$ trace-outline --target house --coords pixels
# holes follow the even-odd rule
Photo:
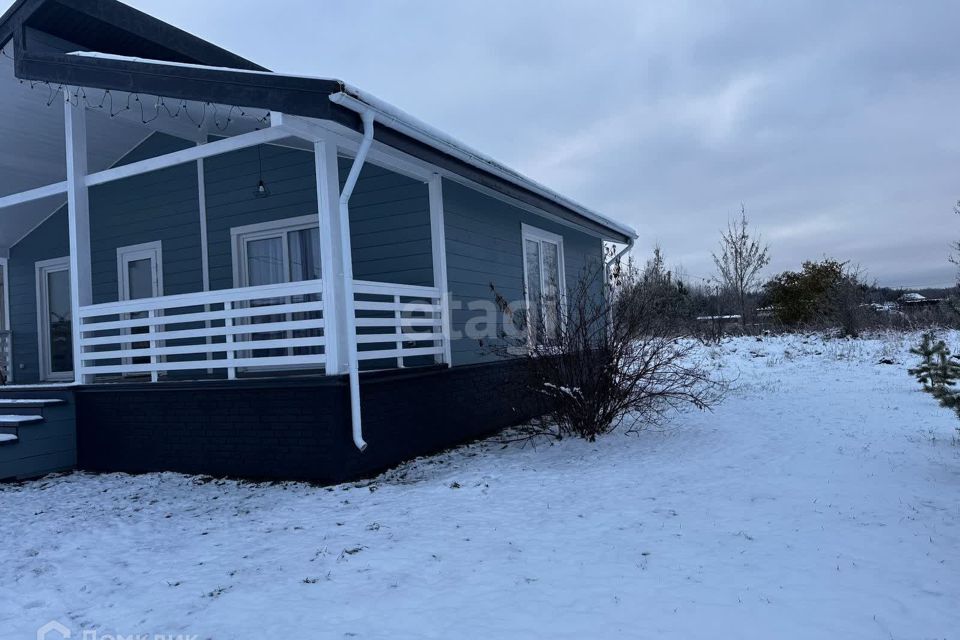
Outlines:
[[[277,74],[114,0],[18,0],[0,19],[0,268],[4,277],[0,345],[8,383],[0,392],[0,478],[25,477],[62,469],[139,472],[163,470],[263,478],[301,478],[330,483],[373,473],[399,461],[457,444],[530,417],[530,401],[516,392],[517,362],[485,352],[470,328],[496,292],[543,311],[586,266],[604,261],[604,243],[632,244],[636,232],[540,185],[362,90],[340,81]],[[561,319],[544,314],[543,333]],[[506,122],[510,104],[496,102]]]
[[[942,298],[928,298],[916,292],[908,292],[900,296],[896,302],[901,310],[906,312],[924,308],[935,307],[943,303],[946,300]]]

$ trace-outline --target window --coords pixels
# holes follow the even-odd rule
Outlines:
[[[8,316],[8,308],[7,293],[8,289],[7,282],[7,264],[6,259],[0,258],[0,332],[5,330],[9,327]]]
[[[562,308],[565,290],[563,247],[562,237],[527,225],[522,225],[525,289],[528,317],[528,324],[531,340],[535,344],[547,344],[558,338],[563,315]]]
[[[119,300],[124,301],[163,296],[162,245],[160,241],[117,248],[118,270]]]
[[[45,381],[68,380],[73,378],[72,317],[72,306],[70,288],[69,259],[65,257],[36,263],[37,296],[40,378]]]
[[[12,350],[11,337],[9,331],[9,303],[8,299],[9,286],[7,282],[8,278],[8,267],[6,258],[0,258],[0,383],[12,383]]]
[[[231,230],[234,255],[234,278],[237,286],[249,287],[317,279],[321,276],[318,216],[312,215],[235,228]],[[290,355],[306,355],[320,352],[321,347],[295,347],[291,348],[256,349],[243,357],[280,357]],[[251,333],[250,340],[268,340],[309,337],[321,335],[320,329]],[[320,318],[319,312],[257,316],[251,324],[272,323]],[[315,294],[254,300],[250,304],[264,306],[319,300],[319,294]]]
[[[298,218],[283,220],[233,229],[235,280],[238,286],[254,286],[316,279],[321,278],[318,221],[316,216],[306,216]]]
[[[162,271],[162,245],[160,241],[117,248],[119,300],[123,301],[163,296]],[[122,360],[124,364],[145,364],[150,362],[150,357],[145,356]],[[149,333],[149,326],[140,326],[125,331],[131,334]],[[146,311],[136,313],[124,314],[123,319],[139,319],[147,316]],[[150,347],[150,342],[137,342],[129,344],[131,349],[146,349]]]

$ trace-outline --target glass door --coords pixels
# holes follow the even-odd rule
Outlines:
[[[37,263],[38,326],[40,365],[40,378],[45,381],[71,380],[73,376],[72,325],[72,309],[68,258],[61,258]]]
[[[243,240],[246,259],[246,286],[257,286],[282,283],[286,281],[284,277],[285,254],[282,233],[275,236],[260,237]],[[286,349],[280,348],[258,349],[252,352],[252,357],[274,357],[286,355]],[[284,315],[272,315],[268,316],[257,316],[251,319],[251,324],[261,324],[282,322],[286,319]],[[284,339],[285,332],[279,332],[263,332],[252,334],[253,341]],[[259,299],[251,302],[251,306],[257,307],[283,304],[286,300],[280,297],[271,299]]]
[[[257,286],[317,279],[321,278],[319,231],[313,216],[307,216],[310,222],[292,221],[279,221],[249,228],[234,230],[238,250],[240,286]],[[318,329],[297,329],[293,330],[254,333],[246,338],[255,341],[318,336],[322,331]],[[281,357],[289,355],[306,355],[319,352],[320,347],[265,348],[248,352],[245,357]],[[321,318],[319,312],[256,316],[249,321],[251,325],[315,319]],[[319,299],[319,294],[303,295],[259,299],[250,302],[251,306],[266,306],[313,301]]]
[[[11,337],[8,330],[8,306],[7,295],[8,287],[6,283],[7,273],[6,258],[0,258],[0,384],[8,384],[11,380],[11,372],[12,350]]]
[[[118,271],[119,297],[120,301],[158,297],[162,295],[161,243],[157,242],[118,248],[117,252],[118,258]],[[148,364],[151,360],[149,356],[125,358],[123,364]],[[133,335],[147,333],[151,330],[148,326],[132,327],[128,332]],[[148,341],[131,343],[129,349],[147,349],[151,345]],[[138,312],[124,315],[124,319],[138,319],[146,317],[146,312]]]
[[[6,284],[6,265],[4,261],[0,259],[0,332],[7,330],[7,306],[6,293],[7,289]]]

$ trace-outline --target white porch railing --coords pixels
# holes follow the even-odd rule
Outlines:
[[[321,369],[325,364],[322,284],[320,280],[167,296],[87,306],[80,309],[81,361],[79,368],[80,378],[101,374],[149,374],[154,381],[160,372],[182,370],[226,370],[229,378],[235,377],[238,368],[267,367],[287,368],[309,366]]]
[[[78,371],[83,380],[96,375],[148,376],[156,381],[162,372],[227,370],[227,378],[234,378],[241,369],[324,368],[326,360],[322,282],[308,281],[133,300],[87,306],[80,309],[81,363]],[[358,361],[394,361],[396,367],[424,364],[443,358],[442,294],[438,288],[365,281],[354,281]]]
[[[438,288],[365,281],[355,281],[354,285],[358,352],[358,361],[385,360],[395,360],[398,367],[404,367],[410,358],[433,356],[435,359],[443,354],[442,294]]]
[[[8,383],[12,381],[12,332],[8,331],[0,331],[0,380],[4,381]]]

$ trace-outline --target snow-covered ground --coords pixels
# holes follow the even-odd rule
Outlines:
[[[78,639],[84,631],[110,634],[195,634],[200,638],[572,638],[599,637],[685,638],[960,638],[960,448],[955,439],[955,417],[935,405],[904,372],[909,361],[905,339],[841,341],[791,337],[734,341],[706,351],[739,386],[715,412],[681,414],[668,427],[631,436],[615,435],[596,443],[565,441],[524,448],[485,442],[406,466],[368,483],[324,489],[300,484],[253,484],[162,474],[140,476],[72,474],[0,489],[0,638],[34,638],[37,627],[52,619],[64,623]]]

